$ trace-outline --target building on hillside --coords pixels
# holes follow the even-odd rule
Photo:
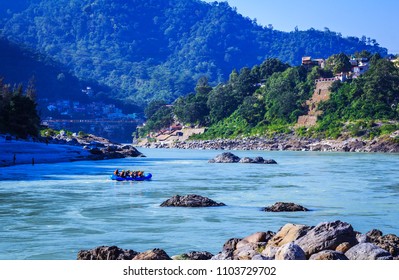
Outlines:
[[[350,78],[350,77],[349,73],[345,72],[342,72],[337,74],[336,73],[335,78],[337,80],[341,80],[339,81],[344,82]]]
[[[325,60],[323,59],[313,59],[309,56],[305,56],[307,57],[302,57],[302,66],[303,66],[309,69],[315,66],[321,66],[319,67],[324,68],[325,64]]]
[[[368,58],[356,58],[352,56],[350,60],[351,66],[352,64],[351,70],[352,78],[356,78],[362,75],[368,71],[370,66]]]

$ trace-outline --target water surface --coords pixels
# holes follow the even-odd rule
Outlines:
[[[382,230],[384,234],[393,233],[399,235],[399,212],[397,206],[399,202],[399,155],[347,153],[238,151],[233,152],[239,156],[274,158],[279,165],[217,164],[208,164],[208,160],[222,151],[168,150],[140,149],[148,157],[99,161],[51,164],[23,165],[0,169],[0,259],[76,259],[77,252],[82,249],[89,249],[102,245],[115,245],[122,248],[143,251],[155,248],[163,248],[170,256],[195,250],[205,250],[215,254],[219,252],[224,242],[231,237],[242,237],[258,231],[277,230],[286,223],[314,225],[324,221],[340,220],[351,223],[356,230],[364,233],[374,228]],[[226,207],[204,208],[163,208],[158,206],[165,200],[176,194],[198,194],[226,204]],[[113,182],[108,177],[115,168],[124,169],[139,169],[154,174],[151,182]],[[278,201],[294,202],[311,209],[311,212],[280,213],[270,213],[259,211],[263,207],[271,205]]]

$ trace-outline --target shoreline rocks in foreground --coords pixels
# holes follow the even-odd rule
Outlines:
[[[383,235],[381,231],[375,229],[363,234],[354,230],[350,224],[339,220],[330,222],[323,222],[315,226],[286,224],[275,233],[270,231],[254,233],[244,238],[232,238],[228,240],[221,247],[222,251],[214,255],[208,252],[190,252],[170,257],[163,249],[154,249],[141,253],[131,250],[126,250],[113,246],[109,247],[103,246],[88,250],[80,250],[77,255],[77,260],[120,260],[124,259],[137,260],[156,260],[160,259],[191,260],[308,260],[399,260],[399,237],[392,234]]]
[[[164,207],[212,207],[225,206],[225,204],[216,202],[209,198],[198,195],[193,194],[189,194],[184,196],[176,195],[165,201],[159,206]]]
[[[277,164],[276,160],[270,159],[263,159],[263,157],[259,157],[251,158],[247,157],[241,158],[237,156],[230,152],[224,152],[224,153],[217,155],[215,158],[208,161],[210,163],[243,163],[264,164]]]

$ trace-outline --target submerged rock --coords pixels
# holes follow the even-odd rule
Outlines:
[[[300,205],[293,203],[280,202],[276,202],[275,204],[269,207],[266,207],[262,209],[263,211],[270,212],[285,212],[304,211],[308,211],[310,210]]]
[[[225,204],[216,202],[206,197],[203,197],[199,195],[191,194],[189,195],[182,196],[178,195],[174,196],[171,198],[163,202],[160,206],[163,207],[208,207],[225,206]]]

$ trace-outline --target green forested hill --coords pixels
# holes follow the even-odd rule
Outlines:
[[[196,137],[202,139],[225,138],[233,138],[245,136],[270,136],[283,133],[322,139],[344,137],[356,137],[361,136],[369,139],[394,132],[399,129],[399,70],[392,61],[366,52],[353,54],[358,58],[370,58],[370,69],[359,77],[342,82],[337,80],[330,84],[330,97],[317,105],[320,114],[316,124],[309,126],[297,126],[298,116],[307,115],[309,108],[308,102],[315,89],[315,79],[333,77],[333,71],[342,72],[346,65],[339,63],[342,59],[349,62],[349,58],[344,54],[333,55],[327,60],[324,68],[317,66],[310,68],[302,66],[291,67],[276,59],[268,59],[263,63],[252,68],[243,68],[238,72],[233,69],[227,82],[211,87],[205,78],[199,79],[194,93],[178,98],[171,107],[161,102],[151,102],[146,111],[147,123],[138,131],[142,137],[172,126],[176,118],[184,125],[197,125],[209,127],[205,133]]]
[[[197,0],[61,0],[19,0],[26,9],[14,10],[5,4],[0,5],[2,9],[8,8],[8,12],[1,11],[3,28],[2,36],[15,43],[26,46],[65,66],[71,73],[82,79],[92,79],[113,89],[113,98],[141,104],[153,99],[164,99],[169,102],[180,96],[190,92],[200,77],[206,76],[212,85],[228,80],[231,69],[239,69],[260,64],[266,59],[274,57],[293,65],[298,65],[302,56],[306,55],[325,58],[335,53],[352,53],[363,50],[386,55],[387,50],[378,46],[374,39],[343,38],[340,34],[328,30],[320,31],[315,30],[283,32],[260,26],[254,21],[240,15],[226,3],[215,3],[210,4]]]

